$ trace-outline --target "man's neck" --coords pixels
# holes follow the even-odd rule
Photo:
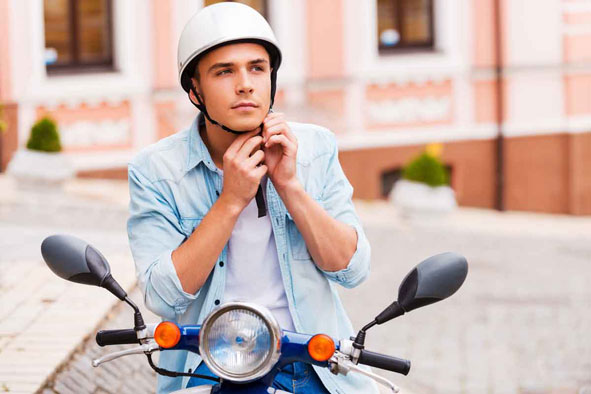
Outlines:
[[[205,144],[216,166],[221,169],[223,168],[223,156],[230,145],[238,136],[238,135],[223,130],[220,126],[213,124],[206,119],[205,122],[205,128],[199,130],[201,137]]]

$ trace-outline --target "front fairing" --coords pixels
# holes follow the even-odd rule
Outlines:
[[[197,386],[189,388],[179,390],[169,393],[172,394],[210,394],[213,386],[209,385],[203,385],[201,386]]]
[[[308,352],[308,343],[312,336],[308,334],[302,334],[284,330],[283,329],[281,339],[281,354],[279,360],[268,374],[261,378],[255,381],[247,383],[235,383],[228,381],[212,386],[198,386],[174,392],[180,394],[204,394],[213,393],[224,394],[228,393],[261,394],[268,394],[268,388],[271,387],[273,380],[282,367],[293,362],[301,362],[326,367],[329,365],[326,361],[322,362],[317,361],[311,358]],[[161,349],[161,351],[174,350],[186,350],[199,354],[199,336],[201,325],[188,325],[186,326],[180,326],[181,336],[180,340],[177,345],[169,349]],[[274,393],[285,393],[284,391],[278,390]]]
[[[245,386],[241,388],[232,388],[228,387],[221,391],[221,387],[213,389],[213,386],[209,385],[202,386],[194,387],[176,391],[170,394],[206,394],[215,393],[222,394],[227,393],[238,394],[236,393],[245,394],[270,394],[268,388],[256,387],[257,388]],[[272,393],[277,394],[292,394],[282,390],[277,390]],[[232,391],[224,391],[226,390],[234,390]]]

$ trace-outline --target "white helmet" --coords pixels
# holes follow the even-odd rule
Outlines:
[[[251,7],[240,3],[228,2],[223,2],[207,6],[192,16],[183,29],[179,40],[177,62],[179,73],[179,81],[184,90],[188,93],[193,89],[191,79],[198,61],[201,56],[214,49],[224,45],[241,42],[253,42],[263,45],[269,54],[272,69],[271,74],[271,108],[275,97],[277,70],[281,63],[281,53],[272,29],[264,17]],[[195,104],[208,119],[214,123],[219,124],[210,119],[203,103],[199,100],[199,105]],[[235,132],[223,126],[226,131]]]

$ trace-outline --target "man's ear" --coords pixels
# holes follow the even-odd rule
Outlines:
[[[199,84],[196,78],[191,78],[191,81],[194,88],[194,90],[191,90],[189,93],[190,100],[195,104],[199,104],[199,102],[196,97],[195,94],[196,91],[202,103],[203,101],[204,103],[203,96],[200,92]]]

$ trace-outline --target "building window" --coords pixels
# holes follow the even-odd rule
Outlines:
[[[402,178],[402,168],[396,168],[391,170],[383,172],[382,173],[380,178],[381,182],[381,197],[387,199],[389,196],[393,188],[395,183]]]
[[[52,73],[107,70],[113,68],[112,17],[112,0],[44,0],[45,46],[45,62],[48,73]]]
[[[432,49],[434,44],[433,21],[433,0],[377,0],[378,44],[380,53],[384,53],[406,49]]]
[[[256,10],[268,20],[268,9],[266,0],[229,0],[229,2],[237,2],[245,4]],[[224,0],[204,0],[204,6],[211,5],[217,3],[224,2]]]

